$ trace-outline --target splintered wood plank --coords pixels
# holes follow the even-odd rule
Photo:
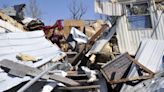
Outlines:
[[[66,77],[64,77],[57,75],[50,75],[50,77],[48,78],[53,79],[60,82],[74,86],[81,85],[79,83],[73,80]]]
[[[14,26],[22,30],[22,31],[26,31],[23,26],[23,25],[18,22],[9,16],[1,12],[0,13],[0,18],[3,20],[8,22]]]
[[[33,68],[25,65],[19,64],[19,63],[8,60],[4,60],[0,61],[0,66],[7,68],[16,72],[12,73],[14,72],[10,73],[15,75],[18,74],[17,76],[22,76],[23,72],[24,73],[27,75],[34,76],[34,77],[38,75],[43,72],[43,71],[36,68]],[[53,75],[55,74],[51,75],[45,75],[40,78],[45,79],[52,79],[56,81],[58,81],[64,83],[68,85],[73,85],[71,86],[79,85],[79,83],[71,79],[57,75]],[[19,75],[20,74],[22,75]]]
[[[70,87],[57,87],[58,90],[80,90],[91,89],[95,89],[100,88],[100,85],[92,85],[88,86],[82,86]]]

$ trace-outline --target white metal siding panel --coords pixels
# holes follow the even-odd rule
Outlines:
[[[158,15],[157,19],[160,19],[159,22],[156,32],[157,32],[157,37],[158,39],[162,39],[163,41],[164,37],[164,12],[161,16],[161,12],[163,11],[157,11],[157,17]]]
[[[162,65],[162,58],[164,55],[164,41],[162,40],[154,40],[150,39],[152,40],[149,39],[145,47],[141,52],[142,53],[138,53],[140,54],[136,56],[139,56],[135,58],[139,61],[137,62],[139,62],[143,65],[147,67],[149,69],[155,73],[159,72],[159,71],[163,70]]]
[[[103,2],[99,2],[95,0],[95,12],[98,13],[107,15],[112,16],[121,16],[122,14],[122,5],[118,3],[113,3],[105,1]]]
[[[130,54],[134,55],[137,47],[138,47],[139,43],[138,40],[142,39],[140,38],[142,37],[139,37],[141,33],[140,30],[129,30],[127,26],[126,16],[124,16],[120,18],[117,23],[118,23],[116,28],[118,41],[119,48],[121,53],[127,52],[127,50]],[[146,30],[141,30],[144,31]]]
[[[136,55],[135,54],[139,46],[139,43],[143,40],[141,39],[147,38],[151,38],[151,36],[153,34],[153,36],[152,38],[157,39],[164,40],[164,14],[162,14],[162,15],[159,22],[157,27],[154,33],[154,35],[153,33],[153,29],[149,29],[135,30],[129,30],[127,26],[128,26],[127,19],[126,21],[126,16],[121,17],[118,21],[118,23],[116,29],[118,41],[119,48],[121,53],[128,52],[132,55]],[[158,20],[161,14],[161,12],[159,11],[157,12],[158,18]],[[154,13],[152,21],[153,19],[153,22],[156,18],[155,19],[155,15]],[[158,23],[153,23],[156,24]]]

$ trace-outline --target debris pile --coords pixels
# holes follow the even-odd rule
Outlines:
[[[42,20],[24,17],[22,10],[25,6],[24,4],[18,5],[0,10],[0,83],[0,91],[11,92],[68,92],[80,91],[83,92],[111,92],[109,91],[118,92],[150,92],[163,91],[164,87],[163,88],[164,52],[164,37],[163,33],[164,15],[162,8],[157,8],[163,4],[163,1],[158,0],[146,2],[128,1],[119,0],[103,1],[95,0],[95,12],[102,14],[108,15],[112,18],[108,21],[98,20],[92,20],[92,23],[88,20],[57,20],[55,24],[51,26],[46,26]],[[145,23],[144,25],[136,23],[135,19],[142,19]],[[149,25],[150,19],[149,21],[150,14],[152,19],[155,23],[150,23],[154,26]],[[152,4],[154,8],[150,8]],[[154,5],[158,6],[156,9]]]

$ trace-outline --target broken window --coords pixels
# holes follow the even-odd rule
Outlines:
[[[141,29],[148,28],[152,28],[151,20],[149,11],[148,10],[148,4],[146,3],[141,4],[141,3],[139,4],[134,4],[126,5],[127,13],[127,17],[129,25],[128,23],[129,30],[130,29]]]

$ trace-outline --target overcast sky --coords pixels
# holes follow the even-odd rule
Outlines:
[[[70,1],[72,0],[37,0],[37,2],[38,6],[42,13],[42,17],[41,18],[45,23],[46,25],[50,25],[54,24],[57,19],[69,19],[70,17],[70,15],[68,7],[70,5]],[[83,18],[84,19],[96,19],[97,17],[97,16],[94,12],[94,0],[82,0],[83,1],[85,6],[88,8],[87,11],[87,12]],[[27,4],[28,4],[28,0],[0,0],[1,4],[0,2],[0,7],[1,9],[4,5],[7,6],[11,6],[24,3]],[[80,1],[80,0],[76,0],[79,1]]]

